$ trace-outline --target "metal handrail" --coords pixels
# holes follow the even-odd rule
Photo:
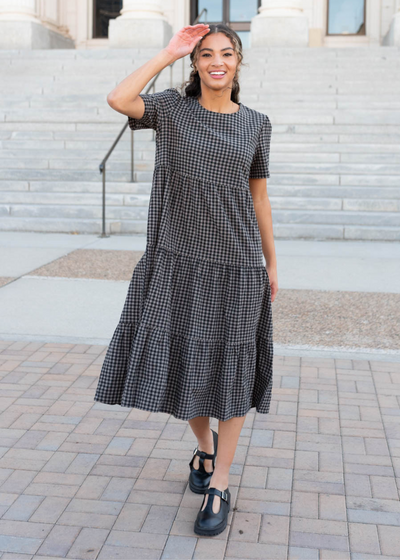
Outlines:
[[[100,173],[102,173],[102,234],[98,237],[110,237],[106,233],[105,229],[106,187],[106,163],[111,154],[128,126],[129,121],[127,120],[106,155],[101,162],[99,166]],[[134,182],[134,130],[131,129],[131,182]],[[165,69],[165,68],[158,72],[145,91],[146,95],[152,88],[155,93],[155,84],[159,76]],[[205,22],[207,22],[207,8],[203,8],[194,21],[192,25],[195,25],[199,20],[204,11],[205,13]],[[170,87],[172,87],[173,79],[173,67],[176,61],[169,65],[170,69]],[[184,80],[185,57],[182,57],[182,83]],[[154,142],[155,132],[153,128],[153,140]]]

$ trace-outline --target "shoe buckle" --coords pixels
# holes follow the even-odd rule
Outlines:
[[[226,492],[225,491],[221,491],[222,493],[222,498],[226,501],[228,501],[228,497]]]
[[[198,449],[198,444],[193,451],[193,455],[194,454],[196,453]]]

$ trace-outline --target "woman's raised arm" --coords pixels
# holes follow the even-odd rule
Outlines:
[[[143,89],[162,69],[171,64],[176,60],[185,56],[191,52],[196,44],[209,30],[209,26],[205,24],[198,24],[194,26],[185,26],[172,37],[167,47],[163,49],[156,55],[128,76],[109,93],[107,97],[108,104],[115,110],[125,115],[138,119],[142,118],[145,110],[144,103],[139,95]]]

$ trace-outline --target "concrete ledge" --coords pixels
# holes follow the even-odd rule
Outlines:
[[[37,23],[30,21],[0,21],[0,49],[75,49],[74,41]]]
[[[146,19],[116,18],[109,21],[109,48],[116,48],[138,47],[145,48],[162,48],[166,46],[173,35],[171,26],[167,21],[160,19]]]

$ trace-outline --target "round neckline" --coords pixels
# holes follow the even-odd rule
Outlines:
[[[215,115],[228,116],[232,116],[241,113],[242,109],[242,103],[240,102],[238,103],[239,107],[240,108],[236,111],[232,113],[221,113],[209,110],[202,106],[199,101],[197,97],[193,97],[194,100],[196,105],[197,106],[202,110],[209,114]]]

